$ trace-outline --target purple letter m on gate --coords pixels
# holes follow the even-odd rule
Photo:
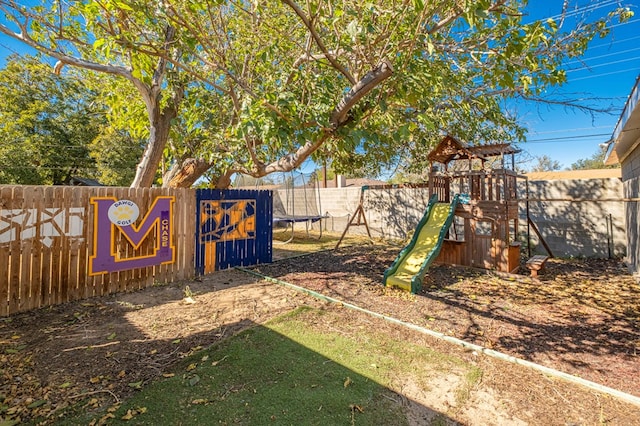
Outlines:
[[[89,267],[89,274],[94,275],[171,263],[175,262],[175,249],[172,236],[173,220],[172,208],[175,199],[171,196],[158,196],[150,209],[139,224],[120,226],[111,222],[108,213],[109,209],[117,200],[112,197],[92,197],[91,202],[94,206],[93,254],[90,258]],[[146,240],[153,246],[145,248],[144,253],[139,253],[139,249]],[[136,253],[122,258],[122,252]],[[123,244],[129,246],[122,251]],[[117,240],[121,250],[116,247]]]

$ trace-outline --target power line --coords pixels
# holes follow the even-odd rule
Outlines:
[[[607,43],[603,43],[598,45],[590,46],[589,49],[596,49],[604,47],[609,47],[612,45],[630,41],[640,39],[640,36],[636,36],[632,37],[623,39],[615,40],[612,41]]]
[[[640,22],[640,19],[635,19],[637,20],[630,20],[616,24],[610,25],[612,26],[607,27],[607,29],[611,29],[619,27],[624,25],[633,24]]]
[[[527,140],[523,143],[568,143],[576,141],[578,139],[594,138],[596,137],[607,136],[611,137],[611,133],[600,133],[602,134],[579,135],[566,137],[552,138],[537,139]],[[584,142],[600,142],[601,140],[597,140],[583,141]],[[639,127],[634,129],[628,129],[631,130],[639,130]]]
[[[96,166],[89,166],[77,167],[70,165],[66,167],[62,166],[31,166],[33,167],[25,166],[12,166],[2,165],[1,170],[27,170],[31,171],[38,170],[71,170],[87,172],[98,172],[100,169]],[[115,168],[113,167],[105,167],[104,170],[119,171],[130,171],[135,170],[135,167],[128,168],[124,167]]]
[[[603,142],[602,139],[598,139],[594,140],[582,140],[562,141],[558,141],[554,140],[537,142],[538,141],[530,141],[524,142],[525,144],[540,145],[547,143],[559,144],[562,143],[597,143],[599,144]]]
[[[588,4],[581,6],[577,6],[575,9],[565,12],[554,15],[547,18],[543,18],[536,21],[536,22],[540,22],[545,21],[549,19],[567,18],[579,15],[580,14],[588,12],[592,12],[601,8],[610,6],[618,4],[618,0],[605,0],[595,4]]]
[[[639,60],[640,58],[636,57],[631,57],[633,58],[628,58],[620,60],[608,62],[607,63],[599,64],[588,66],[584,66],[580,68],[569,69],[565,71],[568,72],[566,73],[573,72],[587,70],[588,70],[605,66],[613,65],[626,62]]]
[[[3,165],[2,168],[4,170],[66,170],[70,169],[83,170],[95,170],[99,169],[95,166],[90,166],[76,167],[75,165],[63,166],[11,166]],[[118,169],[108,168],[114,170],[129,170],[122,168]]]
[[[593,75],[578,78],[574,78],[567,82],[569,83],[577,81],[583,80],[600,77],[628,72],[633,71],[638,71],[638,68],[631,68],[629,69],[621,70]]]
[[[17,51],[3,43],[0,43],[0,47],[2,47],[13,53],[13,54],[20,55]]]
[[[10,147],[23,148],[27,147],[31,144],[34,148],[34,152],[38,148],[57,148],[80,149],[91,150],[89,144],[85,145],[66,145],[48,144],[44,144],[25,142],[19,142],[13,141],[15,142],[6,142],[3,146]]]
[[[611,133],[597,133],[599,134],[579,135],[563,137],[548,138],[538,139],[527,140],[526,143],[539,142],[544,142],[559,141],[570,142],[577,139],[581,139],[594,137],[607,136],[611,136]]]
[[[534,132],[530,134],[538,135],[556,133],[561,133],[577,131],[586,130],[591,130],[603,128],[611,128],[611,126],[605,125],[601,125],[603,126],[589,127],[577,128],[569,129],[557,130],[541,132]]]
[[[585,57],[584,60],[576,60],[570,61],[565,63],[565,65],[568,65],[576,63],[584,63],[585,61],[589,61],[597,59],[601,59],[607,57],[628,53],[640,50],[640,48],[635,48],[633,49],[629,49],[621,51],[595,56]]]

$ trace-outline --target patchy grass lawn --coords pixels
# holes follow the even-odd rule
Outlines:
[[[352,424],[409,425],[399,389],[395,388],[398,383],[412,383],[423,390],[445,382],[453,384],[447,391],[452,405],[463,405],[469,390],[480,380],[480,369],[461,360],[403,340],[382,331],[353,329],[342,322],[336,311],[301,308],[260,326],[254,327],[187,358],[166,377],[146,386],[131,399],[92,420],[83,415],[65,419],[64,424],[100,422],[136,424],[244,424],[248,425],[279,424],[346,425]],[[446,418],[444,414],[422,407],[430,413],[429,422]]]
[[[445,265],[433,265],[427,273],[422,290],[415,295],[381,286],[381,277],[401,248],[388,245],[352,247],[329,252],[320,252],[303,257],[255,267],[262,273],[350,303],[474,343],[569,373],[640,397],[640,305],[638,301],[640,285],[628,272],[619,259],[551,259],[538,279],[523,275],[502,274],[483,270]]]

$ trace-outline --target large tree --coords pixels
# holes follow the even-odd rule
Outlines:
[[[170,128],[178,124],[170,167],[163,185],[188,186],[207,170],[217,178],[217,186],[226,188],[233,173],[240,172],[259,177],[271,172],[291,170],[313,155],[316,160],[331,157],[335,170],[372,169],[406,156],[418,165],[441,132],[450,132],[465,140],[514,140],[523,134],[515,119],[502,112],[501,101],[513,96],[539,97],[547,87],[563,83],[562,60],[580,55],[594,36],[606,31],[608,20],[616,16],[626,20],[630,12],[618,9],[603,20],[589,23],[577,18],[570,30],[563,29],[564,19],[523,23],[522,11],[526,3],[516,0],[451,0],[431,3],[420,0],[377,1],[285,0],[264,2],[193,0],[155,2],[138,0],[86,0],[51,9],[19,6],[12,0],[0,0],[0,5],[17,27],[0,26],[1,31],[28,43],[67,64],[118,75],[128,81],[142,97],[148,118],[148,145],[133,186],[150,185],[172,133]]]
[[[503,100],[516,96],[539,99],[547,88],[566,81],[561,66],[564,59],[579,56],[593,36],[606,33],[606,20],[588,24],[576,15],[573,28],[563,30],[564,18],[523,24],[523,2],[512,1],[380,2],[344,1],[310,1],[228,2],[221,8],[214,2],[192,0],[178,4],[164,3],[163,13],[172,26],[180,29],[177,38],[190,41],[193,63],[176,65],[196,76],[204,76],[214,89],[232,99],[228,125],[219,141],[209,141],[208,152],[231,151],[228,163],[215,161],[220,176],[240,172],[256,176],[297,166],[312,154],[321,161],[329,155],[336,171],[367,170],[371,172],[403,156],[422,169],[425,165],[425,155],[444,131],[466,140],[507,141],[521,138],[524,130],[501,108]],[[621,9],[614,14],[626,20],[628,13]]]
[[[119,129],[105,123],[101,128],[97,137],[93,140],[89,146],[89,155],[94,161],[96,170],[95,177],[100,183],[110,186],[127,186],[134,180],[137,165],[144,151],[144,145],[143,141],[132,136],[127,130]]]
[[[72,176],[95,177],[95,165],[89,154],[91,141],[98,135],[103,121],[100,110],[94,103],[95,93],[87,89],[79,76],[57,77],[39,58],[28,56],[21,58],[13,55],[8,57],[6,67],[0,71],[0,147],[0,183],[35,184],[66,184]]]
[[[171,46],[174,41],[175,30],[146,14],[136,14],[128,3],[139,3],[152,10],[156,2],[99,1],[53,2],[45,0],[27,5],[11,0],[0,0],[0,9],[5,13],[6,19],[0,26],[0,32],[15,38],[56,59],[55,71],[59,74],[65,65],[73,66],[120,77],[135,88],[146,110],[147,119],[148,139],[143,156],[138,166],[132,186],[151,186],[154,181],[171,126],[171,122],[177,115],[184,93],[184,87],[178,76],[170,76],[170,70],[165,59],[155,59],[137,52],[128,46],[137,39],[143,39],[146,44],[151,44],[168,56],[175,53]],[[118,99],[122,103],[131,99]]]

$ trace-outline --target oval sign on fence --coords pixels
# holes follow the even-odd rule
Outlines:
[[[110,206],[108,210],[108,217],[111,222],[119,226],[128,226],[135,222],[139,216],[139,208],[133,201],[127,200],[119,200]]]

